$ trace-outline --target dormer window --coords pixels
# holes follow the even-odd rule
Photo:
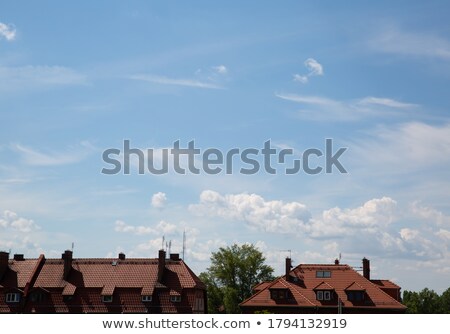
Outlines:
[[[102,298],[102,302],[107,303],[111,303],[113,300],[113,296],[111,295],[103,295]]]
[[[175,302],[177,303],[181,302],[181,296],[179,295],[172,295],[171,297],[170,295],[170,300],[171,302]]]
[[[316,299],[320,301],[328,301],[332,300],[332,291],[328,290],[317,290],[316,293]]]
[[[364,300],[365,296],[365,291],[347,291],[347,297],[349,301],[356,302],[360,302]]]
[[[142,302],[151,302],[152,300],[152,296],[150,295],[143,295],[142,298]]]
[[[18,303],[20,300],[20,293],[7,293],[6,296],[6,303]]]
[[[288,298],[288,290],[286,289],[270,289],[271,299],[276,300],[284,300]]]

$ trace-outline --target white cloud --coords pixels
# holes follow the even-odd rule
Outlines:
[[[162,192],[158,192],[158,193],[153,194],[151,202],[152,206],[156,208],[162,208],[164,207],[167,200],[166,194]]]
[[[223,65],[218,65],[220,66],[213,66],[212,69],[219,74],[222,74],[223,75],[228,73],[228,71],[227,67]]]
[[[416,216],[428,221],[435,223],[440,226],[445,225],[446,225],[450,226],[450,217],[445,215],[440,211],[439,211],[432,207],[428,206],[420,205],[419,201],[415,201],[411,206],[412,210],[412,213],[416,215]]]
[[[87,84],[86,76],[70,68],[59,66],[26,66],[22,67],[0,67],[0,76],[2,79],[0,82],[0,91],[21,91],[29,89],[42,89],[46,87],[74,85],[83,85]]]
[[[427,33],[414,33],[402,31],[396,27],[390,27],[385,29],[369,41],[369,46],[374,50],[380,52],[407,56],[426,57],[441,59],[446,61],[450,60],[450,41],[439,36]]]
[[[379,128],[375,131],[367,138],[359,138],[354,142],[348,144],[354,154],[350,157],[358,167],[362,163],[362,168],[366,168],[371,165],[371,173],[381,169],[385,175],[387,165],[390,173],[404,173],[434,166],[438,167],[450,164],[450,123],[435,126],[419,122],[411,122],[392,126]]]
[[[43,153],[31,148],[20,144],[16,144],[12,145],[12,149],[20,154],[24,162],[29,165],[42,166],[52,166],[72,164],[77,163],[85,159],[92,153],[95,148],[88,142],[82,142],[75,147],[71,147],[65,152],[49,152]]]
[[[336,237],[349,236],[364,233],[376,233],[381,231],[389,225],[393,223],[396,217],[396,213],[397,203],[392,198],[386,197],[378,199],[373,199],[368,201],[361,206],[353,209],[342,209],[338,207],[323,211],[321,218],[312,219],[312,224],[309,225],[308,232],[310,236],[319,238],[330,237]]]
[[[308,58],[304,63],[307,68],[310,72],[309,71],[308,76],[321,76],[324,74],[323,70],[323,66],[313,58]]]
[[[326,120],[329,121],[355,121],[366,117],[399,116],[404,115],[406,111],[409,111],[418,107],[416,104],[406,103],[389,98],[371,97],[366,97],[349,101],[341,101],[319,96],[315,96],[292,94],[275,93],[275,96],[281,99],[301,104],[302,106],[297,115],[300,117],[320,121]]]
[[[213,89],[223,89],[223,87],[219,85],[214,82],[208,81],[201,81],[193,79],[189,79],[171,78],[164,76],[147,75],[139,74],[140,75],[135,75],[128,77],[133,80],[144,81],[158,84],[169,85],[183,86],[196,88]]]
[[[28,219],[21,217],[19,217],[17,213],[7,210],[5,210],[0,218],[0,227],[5,228],[9,228],[16,231],[27,233],[40,228],[33,220]]]
[[[309,219],[310,214],[305,205],[297,202],[267,201],[259,195],[246,193],[221,195],[220,193],[210,190],[206,190],[201,193],[199,204],[189,205],[189,210],[195,214],[241,221],[246,223],[250,226],[267,232],[284,233],[297,233]]]
[[[15,39],[16,35],[16,28],[15,30],[14,26],[10,25],[0,22],[0,38],[2,37],[6,39],[8,41],[12,41]]]
[[[393,108],[408,109],[417,107],[420,106],[416,104],[406,103],[387,98],[367,97],[364,98],[358,101],[359,104],[366,105],[378,105]]]
[[[448,242],[450,242],[450,231],[444,229],[440,229],[437,233],[436,231],[436,235]]]
[[[114,230],[117,232],[127,233],[131,233],[139,235],[151,234],[160,235],[172,235],[176,233],[179,228],[175,225],[162,220],[154,227],[148,226],[137,226],[129,225],[124,222],[120,220],[115,221],[115,226]]]
[[[294,79],[293,80],[304,84],[308,82],[309,81],[309,77],[317,76],[321,76],[324,74],[323,67],[319,62],[312,58],[308,58],[304,63],[305,67],[307,68],[309,72],[305,75],[295,74],[293,75]]]
[[[293,80],[298,82],[303,83],[303,84],[308,82],[308,77],[303,75],[295,74],[293,76],[294,79]]]

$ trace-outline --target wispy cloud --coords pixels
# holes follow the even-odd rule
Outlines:
[[[309,58],[305,60],[304,64],[306,68],[307,68],[309,72],[305,75],[295,74],[293,76],[293,80],[304,84],[308,82],[310,77],[316,76],[320,76],[324,75],[323,66],[316,60],[312,58]]]
[[[373,38],[369,40],[369,46],[374,50],[380,52],[407,56],[430,57],[450,61],[450,42],[449,40],[431,33],[415,33],[402,31],[396,27],[390,27],[383,30]]]
[[[87,80],[86,76],[72,69],[61,66],[24,66],[22,67],[0,67],[0,76],[2,79],[0,82],[0,91],[20,91],[30,89],[41,89],[46,87],[75,85],[82,85],[87,84]]]
[[[431,167],[432,166],[447,166],[450,162],[450,123],[436,126],[420,122],[409,122],[388,127],[382,127],[372,132],[368,138],[359,138],[354,142],[347,144],[352,147],[353,156],[356,164],[360,165],[364,161],[362,168],[366,168],[368,165],[372,166],[371,171],[382,170],[385,175],[387,165],[391,173],[404,173]]]
[[[164,76],[137,74],[139,75],[133,75],[128,78],[135,80],[144,81],[158,84],[169,85],[182,86],[195,88],[212,89],[223,89],[223,87],[213,82],[194,80],[196,79],[189,79],[171,78]]]
[[[277,93],[275,96],[284,100],[298,103],[303,106],[299,111],[298,116],[307,119],[320,121],[324,120],[337,121],[355,121],[365,117],[387,116],[400,115],[420,106],[416,104],[406,103],[388,98],[370,97],[366,97],[349,101],[341,101],[319,96],[313,96],[293,94],[283,94]]]
[[[0,22],[0,39],[3,38],[4,38],[8,41],[13,41],[16,37],[16,30],[13,25],[10,25]]]
[[[85,159],[88,155],[92,153],[94,149],[90,143],[86,142],[81,142],[78,146],[70,148],[63,152],[42,152],[26,146],[20,144],[16,144],[12,145],[12,149],[18,153],[19,153],[25,163],[29,165],[40,166],[52,166],[72,164],[77,163]]]

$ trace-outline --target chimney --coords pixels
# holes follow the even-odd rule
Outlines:
[[[179,261],[180,259],[179,254],[177,253],[174,253],[170,254],[170,260],[175,261]]]
[[[0,278],[1,280],[6,271],[8,267],[9,257],[9,253],[7,252],[1,251],[0,254]]]
[[[162,282],[164,272],[166,259],[165,260],[166,254],[166,253],[163,249],[159,250],[158,265],[158,276],[157,278],[159,283],[163,283]]]
[[[126,255],[122,252],[121,251],[118,255],[119,260],[125,260],[126,259]]]
[[[64,261],[64,266],[63,279],[66,281],[72,268],[73,252],[69,250],[67,250],[62,254],[62,258]]]
[[[14,257],[13,257],[15,261],[24,261],[24,254],[14,254]]]
[[[370,261],[368,259],[364,258],[362,259],[363,269],[363,276],[368,280],[370,280]]]
[[[339,265],[340,264],[339,259],[335,259],[335,265]]]
[[[290,281],[290,272],[292,267],[292,263],[291,258],[287,257],[285,261],[285,277],[286,281]]]

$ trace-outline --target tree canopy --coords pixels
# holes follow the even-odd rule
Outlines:
[[[408,308],[407,313],[429,314],[446,313],[450,313],[450,287],[440,295],[433,290],[427,289],[429,288],[425,288],[419,292],[409,291],[404,291],[403,296],[403,302]]]
[[[210,313],[224,312],[229,313],[240,313],[239,303],[248,298],[251,294],[253,286],[263,281],[272,280],[273,268],[265,264],[265,257],[254,245],[248,244],[239,245],[235,244],[226,248],[221,247],[217,252],[213,252],[211,256],[211,264],[207,271],[199,275],[200,279],[206,284],[208,293],[208,308]]]

